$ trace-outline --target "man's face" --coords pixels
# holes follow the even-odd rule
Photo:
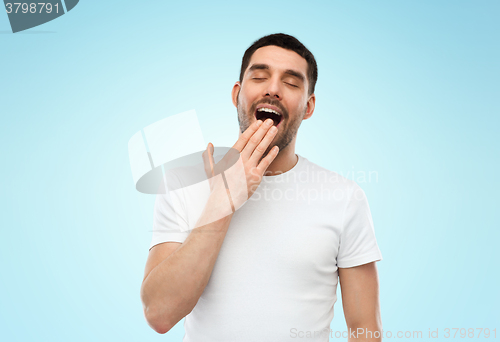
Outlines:
[[[263,121],[269,116],[275,121],[274,125],[278,127],[278,132],[266,151],[264,157],[273,146],[277,145],[281,152],[294,140],[302,120],[310,117],[314,109],[315,99],[314,94],[308,97],[307,61],[295,52],[276,46],[266,46],[256,50],[252,56],[244,75],[242,85],[238,81],[233,88],[233,102],[237,108],[241,134],[255,121],[259,119]],[[276,110],[281,115],[277,115],[269,110]]]

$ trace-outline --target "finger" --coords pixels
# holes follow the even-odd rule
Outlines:
[[[266,133],[264,137],[261,141],[257,146],[251,155],[250,160],[255,166],[258,163],[264,153],[267,149],[274,138],[278,130],[275,126],[272,126]]]
[[[212,176],[214,176],[215,164],[213,155],[214,151],[214,147],[212,143],[209,143],[209,153],[208,155],[209,159],[210,167],[212,171]]]
[[[274,146],[266,156],[266,157],[262,159],[256,168],[260,176],[264,175],[264,173],[272,162],[276,157],[278,154],[279,150],[278,146]]]
[[[261,126],[262,122],[261,120],[258,120],[255,122],[246,129],[245,132],[241,135],[237,141],[233,146],[233,148],[234,148],[240,152],[241,152],[246,145],[247,143],[253,135],[258,129]]]
[[[273,121],[274,120],[268,119],[267,119],[252,136],[249,140],[244,148],[241,152],[241,154],[244,159],[244,160],[248,160],[254,151],[257,146],[261,141],[266,134],[268,130],[272,127]]]
[[[202,155],[203,159],[205,172],[207,176],[207,178],[209,178],[213,177],[213,164],[210,157],[210,142],[207,146],[207,149],[204,151]]]

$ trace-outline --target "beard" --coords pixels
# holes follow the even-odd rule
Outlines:
[[[290,143],[296,135],[307,109],[306,107],[301,114],[290,120],[288,113],[280,104],[279,108],[281,108],[283,113],[283,118],[278,132],[260,159],[263,160],[274,146],[278,146],[280,152],[282,152]],[[245,132],[255,120],[255,116],[254,115],[256,106],[261,102],[252,104],[251,109],[250,107],[251,113],[247,113],[245,109],[240,105],[239,96],[238,92],[237,101],[237,105],[238,121],[241,133]],[[271,104],[276,105],[276,103],[268,102]]]

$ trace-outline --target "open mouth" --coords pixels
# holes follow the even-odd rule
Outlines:
[[[255,113],[256,119],[256,120],[260,120],[264,121],[269,118],[273,120],[273,125],[277,127],[278,127],[281,122],[283,117],[281,114],[274,110],[269,108],[263,107],[257,109]]]

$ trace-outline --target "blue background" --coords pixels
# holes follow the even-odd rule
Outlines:
[[[144,127],[170,115],[195,108],[206,140],[218,146],[232,146],[238,136],[237,113],[229,98],[246,47],[265,34],[282,32],[294,35],[314,53],[319,67],[316,109],[312,118],[303,122],[298,134],[296,152],[316,163],[357,181],[367,194],[383,259],[379,264],[382,321],[385,331],[421,330],[426,338],[429,329],[438,329],[441,341],[444,328],[499,328],[498,225],[499,160],[498,153],[500,50],[498,42],[500,3],[496,1],[360,1],[168,2],[81,1],[71,12],[51,22],[21,33],[11,34],[6,12],[0,14],[0,74],[1,224],[0,339],[6,341],[181,341],[183,334],[183,320],[164,336],[153,332],[144,319],[139,294],[151,236],[154,196],[135,191],[129,164],[127,144],[131,136]],[[340,297],[331,327],[335,331],[346,330]]]

